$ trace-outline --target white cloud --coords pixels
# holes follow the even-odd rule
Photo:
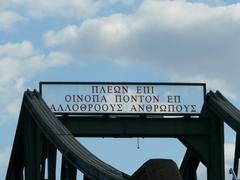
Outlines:
[[[35,53],[36,53],[32,43],[29,41],[24,41],[21,43],[8,43],[1,45],[0,46],[0,57],[8,57],[19,58],[23,58],[31,56]]]
[[[1,10],[1,7],[0,9],[0,31],[6,31],[11,30],[12,26],[16,24],[16,23],[24,20],[24,19],[21,15],[16,12],[7,10]]]
[[[38,17],[55,16],[70,17],[81,18],[95,15],[99,10],[101,6],[101,2],[94,0],[73,0],[69,1],[63,0],[50,0],[52,1],[46,0],[39,1],[29,0],[23,0],[23,4],[22,5],[27,9],[28,13],[31,17]]]
[[[69,1],[63,0],[43,0],[39,1],[31,0],[10,0],[6,1],[0,1],[0,8],[4,10],[9,10],[13,9],[21,14],[25,17],[33,18],[55,17],[81,19],[92,17],[96,15],[100,12],[104,11],[107,9],[117,7],[128,7],[134,4],[134,0],[78,0],[73,0]]]
[[[221,6],[225,5],[229,3],[231,3],[231,2],[223,0],[190,0],[188,1],[195,3],[193,2],[198,3],[203,3],[208,4],[212,6]]]
[[[37,74],[45,71],[51,68],[67,65],[71,58],[67,53],[57,52],[57,51],[46,54],[39,52],[33,45],[30,41],[24,41],[20,43],[7,43],[0,46],[0,103],[1,107],[4,107],[0,111],[2,115],[0,121],[7,119],[12,116],[17,117],[20,107],[20,98],[25,86],[25,82],[33,78]]]
[[[26,16],[31,17],[43,17],[52,16],[71,17],[80,18],[95,15],[99,10],[102,5],[102,2],[97,0],[73,0],[69,1],[63,0],[54,0],[50,1],[46,0],[39,1],[29,0],[10,0],[6,1],[1,1],[0,4],[0,8],[3,9],[8,10],[13,9],[16,11],[18,11]]]
[[[229,144],[225,144],[224,148],[225,146],[225,160],[228,161],[232,161],[234,157],[235,148],[235,144],[231,144],[227,143]],[[233,166],[232,164],[231,167]]]
[[[201,163],[200,163],[198,168],[197,171],[197,176],[199,180],[206,180],[207,178],[207,170],[205,166]]]
[[[201,3],[191,3],[183,0],[175,1],[170,1],[144,0],[137,10],[127,15],[123,14],[115,14],[103,17],[85,20],[80,26],[72,25],[57,31],[50,31],[44,35],[44,40],[49,47],[62,50],[65,50],[80,59],[88,60],[93,59],[109,59],[119,64],[138,65],[146,65],[156,71],[161,71],[167,73],[174,79],[182,81],[188,78],[194,80],[198,77],[202,77],[210,82],[221,82],[219,88],[225,87],[229,87],[228,92],[236,97],[240,87],[238,81],[240,61],[240,53],[239,49],[240,45],[240,38],[239,34],[240,28],[240,3],[236,4],[217,7],[210,7],[209,5]],[[220,84],[216,83],[212,85]]]
[[[38,52],[38,50],[33,47],[32,43],[28,41],[24,41],[21,43],[9,43],[2,45],[0,45],[0,84],[6,84],[17,78],[18,79],[24,79],[28,77],[36,72],[36,70],[39,72],[43,71],[50,67],[61,65],[64,65],[68,63],[70,59],[70,57],[67,53],[57,52],[52,52],[48,54],[46,54]]]
[[[11,148],[9,147],[7,148],[3,151],[0,152],[0,168],[6,166],[9,160],[10,155],[11,151]]]
[[[43,0],[39,1],[31,0],[8,0],[6,1],[0,1],[0,31],[7,31],[12,30],[14,26],[17,22],[21,22],[24,20],[28,20],[30,19],[51,17],[68,18],[81,19],[91,17],[96,15],[103,8],[106,3],[102,3],[105,1],[91,0],[73,0],[69,1],[63,0]]]
[[[233,163],[235,148],[235,144],[231,144],[227,143],[227,145],[226,143],[224,147],[225,149],[225,171],[226,175],[225,173],[226,180],[229,180],[227,179],[231,180],[232,178],[232,177],[229,173],[229,169],[232,168],[233,168]]]
[[[68,1],[64,0],[43,0],[39,1],[31,0],[9,0],[5,1],[0,1],[0,31],[8,32],[15,29],[17,22],[31,22],[31,20],[37,20],[51,17],[52,18],[62,19],[81,20],[89,18],[95,17],[99,14],[109,14],[120,9],[134,7],[135,3],[135,0],[75,0]]]

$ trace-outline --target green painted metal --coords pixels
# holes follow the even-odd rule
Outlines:
[[[180,171],[184,180],[185,179],[197,180],[197,169],[199,165],[200,161],[188,148],[185,154],[184,158],[180,167]]]
[[[236,177],[238,174],[239,165],[240,151],[240,134],[238,133],[236,133],[236,138],[235,147],[234,162],[234,170]]]
[[[225,175],[224,170],[225,172],[224,159],[224,126],[223,121],[217,119],[213,117],[214,118],[209,120],[211,120],[212,133],[210,137],[210,149],[209,147],[210,154],[210,161],[207,167],[208,180],[223,180],[225,179]]]
[[[145,116],[127,117],[123,117],[111,118],[111,116],[93,117],[80,117],[64,116],[59,118],[64,125],[76,136],[81,137],[177,137],[185,135],[193,136],[204,135],[209,135],[210,131],[208,119],[204,118],[191,118],[187,117],[179,118],[173,118],[153,117]]]
[[[61,173],[60,180],[64,180],[67,179],[67,163],[64,157],[62,156],[61,170]]]
[[[67,162],[67,179],[72,180],[76,180],[77,176],[77,170],[71,163]]]
[[[49,142],[47,144],[47,149],[48,165],[48,180],[55,180],[56,178],[56,154],[57,152],[56,147]]]
[[[113,168],[106,165],[84,149],[72,136],[85,137],[167,137],[178,138],[188,149],[181,167],[181,171],[185,180],[195,180],[196,170],[200,161],[207,167],[207,180],[224,180],[225,176],[224,171],[224,122],[227,122],[235,131],[240,132],[240,112],[228,101],[219,92],[215,93],[210,92],[207,96],[206,102],[203,109],[203,116],[198,118],[188,117],[167,118],[159,117],[140,116],[130,117],[114,117],[110,116],[90,117],[75,117],[65,116],[57,118],[49,109],[37,92],[26,92],[24,97],[10,160],[6,180],[24,179],[25,180],[43,180],[45,174],[46,158],[48,161],[48,167],[47,172],[49,180],[56,180],[56,154],[57,148],[62,154],[62,160],[61,179],[66,179],[75,180],[77,169],[84,173],[84,179],[119,179],[125,180],[131,177]],[[235,159],[239,158],[239,145],[236,149]],[[238,168],[238,164],[234,165],[236,171]],[[84,158],[88,159],[87,162]]]
[[[178,139],[192,152],[193,152],[198,159],[206,166],[209,164],[210,158],[209,150],[210,146],[209,136],[184,136]]]

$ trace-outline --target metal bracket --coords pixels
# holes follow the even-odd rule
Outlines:
[[[229,170],[229,174],[232,174],[233,180],[240,180],[239,177],[238,179],[233,169],[231,167]]]

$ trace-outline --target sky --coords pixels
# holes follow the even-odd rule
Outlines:
[[[31,89],[38,88],[39,81],[80,81],[86,82],[90,81],[125,82],[131,81],[142,82],[203,82],[207,84],[208,90],[219,90],[238,107],[240,106],[240,98],[239,94],[240,86],[239,80],[240,54],[240,3],[236,0],[144,0],[73,0],[69,1],[65,0],[10,0],[6,1],[0,0],[0,104],[1,108],[0,127],[0,179],[4,179],[15,132],[23,93],[27,88]],[[81,141],[89,149],[107,162],[129,174],[133,173],[144,161],[150,158],[172,158],[180,165],[185,149],[176,139],[140,139],[140,149],[137,149],[136,139],[88,139],[81,139]],[[225,124],[225,145],[226,173],[232,165],[235,137],[235,133]],[[206,179],[206,169],[201,165],[198,171],[200,180]],[[226,179],[230,180],[230,176],[226,174]],[[124,145],[124,150],[118,151]]]

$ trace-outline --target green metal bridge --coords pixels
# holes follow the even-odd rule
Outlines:
[[[234,165],[234,171],[237,176],[238,169],[238,162],[240,155],[240,111],[235,107],[219,92],[208,92],[205,103],[202,110],[201,116],[197,117],[186,116],[182,117],[168,118],[153,116],[149,117],[145,115],[126,117],[112,117],[107,115],[99,116],[56,116],[51,111],[37,91],[26,91],[24,94],[22,105],[8,169],[6,176],[6,180],[44,180],[46,173],[49,180],[56,180],[56,170],[57,150],[61,152],[62,156],[61,171],[61,180],[76,180],[78,170],[84,174],[84,180],[125,180],[129,179],[136,180],[197,180],[196,172],[200,161],[207,167],[207,180],[225,180],[224,163],[224,121],[237,132]],[[186,146],[187,150],[179,170],[173,161],[161,159],[152,159],[147,162],[132,175],[127,174],[118,170],[102,161],[90,152],[74,138],[76,137],[167,137],[176,138]]]

